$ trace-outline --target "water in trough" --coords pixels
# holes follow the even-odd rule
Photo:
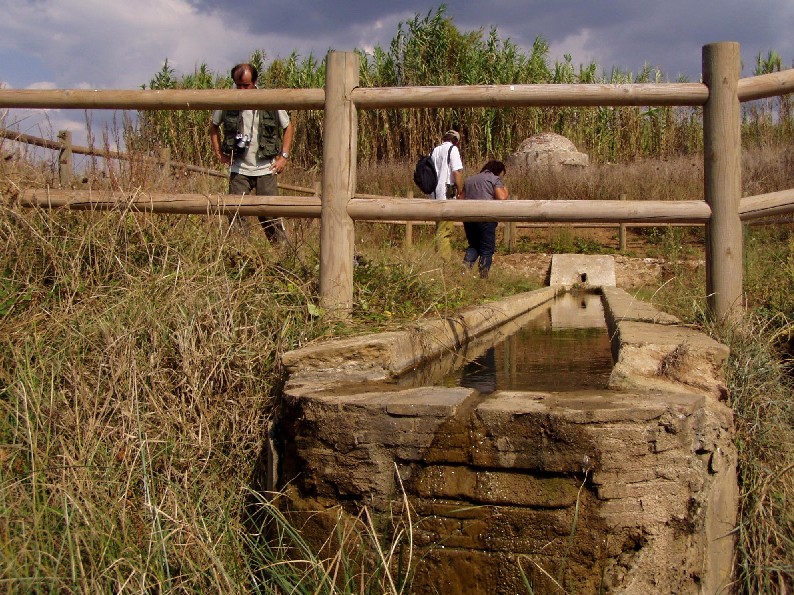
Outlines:
[[[429,385],[474,388],[484,396],[498,390],[565,392],[607,388],[613,364],[601,296],[594,293],[565,293],[532,312],[530,317],[511,326],[510,330],[477,340],[465,346],[460,352],[442,359],[443,365],[433,362],[397,382],[402,385]]]

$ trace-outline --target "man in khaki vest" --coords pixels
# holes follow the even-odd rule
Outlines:
[[[276,176],[284,170],[287,164],[294,135],[294,126],[285,110],[262,111],[254,110],[215,110],[208,128],[213,151],[221,163],[230,166],[229,195],[247,195],[254,192],[259,196],[275,196],[279,194]],[[235,66],[230,73],[237,89],[257,89],[258,70],[251,64],[243,63]],[[268,239],[273,243],[281,243],[287,239],[282,219],[260,216],[259,221]],[[239,216],[231,217],[232,222],[239,222]]]

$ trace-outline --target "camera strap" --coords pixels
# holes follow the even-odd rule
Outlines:
[[[257,121],[259,115],[257,110],[253,110],[255,111],[252,111],[251,124],[250,130],[249,139],[253,139],[254,125],[256,119]]]
[[[253,133],[255,126],[255,120],[257,120],[258,115],[258,111],[254,110],[247,110],[251,112],[250,129],[249,134],[249,138],[253,138]],[[246,110],[241,110],[239,113],[238,134],[245,134],[245,121],[244,114]]]

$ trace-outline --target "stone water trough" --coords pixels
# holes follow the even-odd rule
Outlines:
[[[410,556],[415,569],[412,593],[480,594],[525,593],[530,583],[535,593],[569,592],[582,593],[719,593],[730,579],[737,500],[736,465],[731,409],[725,404],[721,368],[729,349],[620,289],[607,286],[600,289],[614,361],[608,389],[560,393],[504,391],[483,395],[470,388],[423,385],[422,375],[409,372],[441,366],[455,350],[471,358],[513,331],[565,288],[552,286],[460,312],[457,316],[418,322],[400,330],[310,345],[283,355],[288,375],[279,414],[270,429],[269,483],[279,494],[275,501],[312,544],[332,549],[337,525],[362,517],[364,508],[386,539],[399,521],[410,531]]]

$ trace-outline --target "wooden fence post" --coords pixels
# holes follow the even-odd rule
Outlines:
[[[163,147],[159,149],[159,157],[161,168],[161,175],[165,177],[170,176],[171,172],[170,170],[171,166],[171,151],[169,147]]]
[[[511,236],[512,231],[510,227],[510,222],[504,222],[503,224],[502,243],[502,247],[506,248],[509,252],[509,247]]]
[[[60,145],[58,158],[59,168],[59,183],[61,187],[70,187],[72,182],[73,170],[72,131],[62,130],[58,134]]]
[[[405,228],[403,248],[406,249],[411,247],[413,243],[413,223],[410,221],[406,221]],[[406,197],[410,199],[414,198],[414,194],[413,190],[409,190]]]
[[[350,97],[351,91],[359,85],[359,57],[356,53],[332,51],[328,53],[326,64],[322,189],[320,235],[320,304],[332,317],[343,318],[349,316],[353,299],[353,266],[355,239],[354,224],[347,211],[348,203],[354,194],[356,183],[357,142],[357,115],[355,106]]]
[[[517,222],[512,221],[507,223],[507,228],[509,233],[508,242],[508,248],[510,252],[515,252],[518,236],[518,229]]]
[[[739,203],[741,196],[741,137],[740,104],[737,92],[741,66],[739,44],[734,42],[720,42],[703,46],[702,57],[703,79],[709,90],[709,96],[704,108],[704,196],[711,209],[711,217],[706,226],[706,286],[710,316],[718,321],[741,313],[743,282],[743,249],[742,224],[739,215]]]
[[[619,223],[619,250],[622,254],[626,249],[626,227],[625,223]],[[624,192],[619,195],[619,200],[624,201],[628,198]]]

